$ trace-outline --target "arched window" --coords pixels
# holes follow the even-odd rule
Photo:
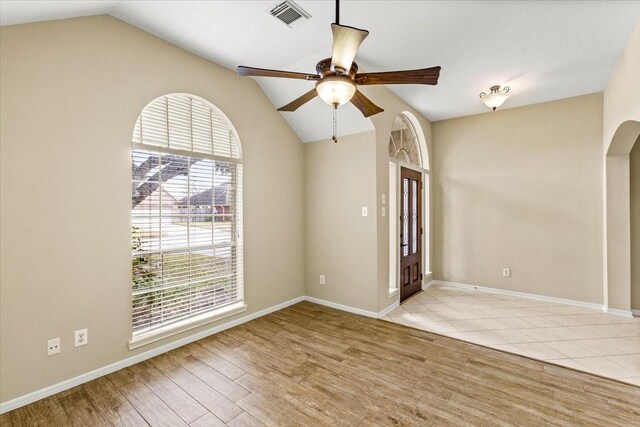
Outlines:
[[[132,254],[133,338],[129,347],[135,347],[168,334],[181,331],[246,308],[243,303],[242,218],[242,172],[241,149],[235,130],[223,113],[204,99],[188,94],[171,94],[157,98],[145,107],[135,123],[132,145]]]
[[[389,144],[389,156],[405,163],[422,167],[423,163],[421,157],[420,142],[415,129],[409,118],[404,114],[399,114],[395,119],[392,126]]]

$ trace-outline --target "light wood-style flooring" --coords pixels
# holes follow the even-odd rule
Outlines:
[[[163,426],[281,426],[428,425],[495,426],[510,425],[525,426],[560,425],[629,426],[640,425],[640,388],[561,367],[387,322],[354,315],[304,302],[199,341],[3,415],[0,419],[1,426],[57,425],[62,426],[144,425]]]

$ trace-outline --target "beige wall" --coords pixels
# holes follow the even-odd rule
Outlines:
[[[629,165],[629,154],[640,132],[640,23],[636,28],[614,70],[604,92],[603,129],[604,198],[605,204],[603,223],[604,246],[603,250],[604,262],[604,293],[607,307],[628,311],[631,307],[631,277],[633,268],[631,254],[631,227]]]
[[[630,202],[630,168],[629,155],[608,155],[605,159],[605,167],[607,172],[605,194],[606,192],[606,215],[609,226],[607,232],[607,290],[606,294],[607,298],[606,305],[610,308],[626,311],[630,310],[631,284],[631,221],[630,217],[631,211]]]
[[[630,155],[630,166],[631,210],[631,223],[630,227],[631,231],[631,308],[635,310],[640,310],[640,139],[637,139]]]
[[[623,122],[630,120],[640,121],[640,24],[638,24],[633,33],[608,82],[604,92],[603,129],[603,152],[607,153],[615,133]]]
[[[383,107],[385,111],[372,117],[375,131],[340,137],[337,145],[328,140],[305,144],[305,286],[307,295],[356,308],[376,313],[381,311],[398,300],[398,295],[389,296],[389,216],[382,217],[382,194],[388,197],[389,158],[388,145],[391,127],[397,115],[407,111],[417,119],[424,134],[428,151],[431,146],[431,123],[410,107],[385,87],[363,87],[362,92],[375,103]],[[365,218],[361,216],[361,206],[367,206],[369,215]],[[326,285],[319,285],[319,274],[326,274]],[[424,158],[431,157],[427,151]]]
[[[601,146],[602,124],[602,93],[433,123],[434,237],[434,275],[436,279],[597,303],[602,303],[602,236],[599,232],[602,221],[602,167]],[[502,267],[512,268],[512,278],[502,278]]]
[[[338,143],[326,140],[305,144],[305,295],[377,313],[376,280],[375,149],[375,131],[345,136],[341,136]],[[368,216],[362,217],[361,210],[364,205],[368,207]],[[320,274],[325,275],[326,284],[319,284]]]
[[[164,93],[184,92],[199,95],[219,107],[230,119],[239,133],[244,152],[245,290],[248,314],[303,295],[303,146],[255,83],[109,16],[2,27],[0,40],[1,176],[1,237],[0,313],[1,326],[0,401],[4,402],[190,334],[186,333],[130,352],[126,344],[131,337],[130,194],[130,144],[134,121],[145,104]],[[73,348],[73,330],[89,327],[89,346]],[[46,339],[61,336],[62,354],[46,357]]]

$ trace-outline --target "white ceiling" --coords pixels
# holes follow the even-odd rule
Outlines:
[[[370,30],[370,34],[363,44],[356,59],[362,70],[378,71],[443,66],[438,86],[398,85],[387,87],[431,121],[487,112],[487,108],[478,100],[478,93],[495,84],[509,84],[511,96],[502,108],[509,108],[602,91],[629,37],[640,20],[640,1],[343,1],[341,5],[340,23]],[[318,60],[330,56],[332,43],[330,25],[334,20],[335,7],[332,1],[296,1],[313,17],[292,30],[266,13],[278,0],[248,1],[102,1],[14,1],[0,0],[0,25],[6,25],[107,13],[233,70],[239,65],[312,72]],[[317,98],[293,113],[282,113],[304,142],[331,136],[331,108]],[[312,88],[310,82],[292,80],[256,78],[276,108],[286,103]],[[372,123],[349,104],[339,109],[339,135],[372,129]]]

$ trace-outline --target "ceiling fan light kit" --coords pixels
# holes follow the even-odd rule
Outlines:
[[[334,134],[332,139],[337,143],[336,132],[336,111],[338,106],[343,105],[349,101],[367,117],[380,113],[384,110],[376,105],[358,90],[358,86],[367,85],[402,84],[417,84],[436,85],[439,78],[440,66],[414,70],[393,71],[374,73],[357,73],[358,67],[354,60],[360,45],[368,35],[368,31],[339,24],[339,0],[336,0],[336,22],[331,25],[333,40],[332,57],[319,61],[316,67],[316,74],[312,74],[238,66],[236,71],[238,75],[245,76],[291,78],[317,82],[315,88],[277,110],[293,112],[306,103],[318,96],[326,103],[334,107]]]
[[[486,105],[494,111],[504,103],[508,97],[508,93],[510,89],[508,85],[501,88],[501,85],[495,85],[490,87],[490,93],[481,92],[479,96],[482,101]]]
[[[357,89],[356,85],[349,77],[341,75],[335,75],[333,76],[328,76],[320,80],[316,84],[316,90],[320,98],[326,103],[335,107],[340,106],[350,101],[354,95]]]

